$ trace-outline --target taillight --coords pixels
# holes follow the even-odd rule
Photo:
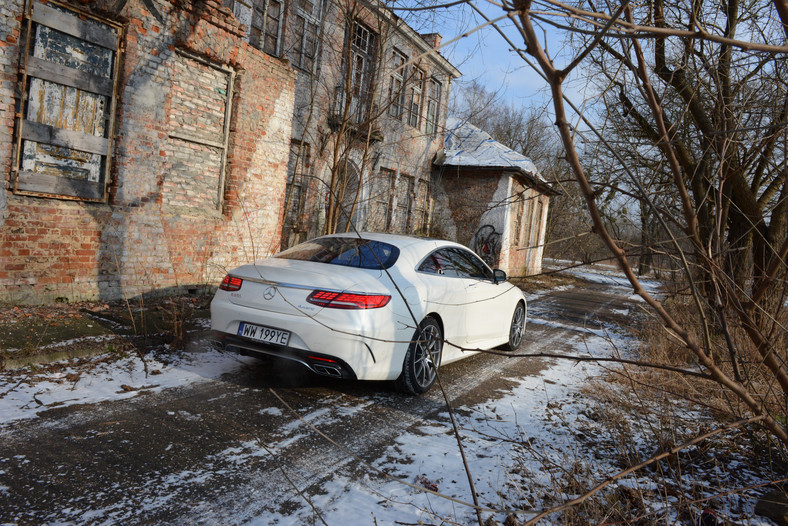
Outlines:
[[[348,309],[369,309],[380,308],[388,304],[391,298],[389,295],[374,295],[326,291],[322,290],[314,290],[307,298],[307,302],[323,307],[329,308]]]
[[[219,287],[221,290],[232,291],[236,291],[240,289],[243,282],[242,278],[234,277],[229,276],[231,275],[226,275],[223,279]]]

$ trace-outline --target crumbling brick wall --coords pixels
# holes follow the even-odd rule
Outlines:
[[[433,193],[436,211],[433,216],[432,232],[437,237],[455,239],[473,250],[492,267],[502,269],[514,278],[540,273],[541,267],[549,201],[549,196],[532,187],[525,186],[508,173],[499,169],[461,168],[454,166],[444,166],[433,172]]]
[[[174,2],[128,0],[119,12],[111,12],[115,2],[74,2],[75,7],[124,24],[122,66],[118,80],[119,94],[108,198],[104,203],[15,194],[12,184],[15,92],[18,82],[22,2],[13,0],[0,9],[0,59],[3,67],[0,79],[0,163],[6,184],[0,191],[0,302],[37,303],[56,300],[113,299],[174,287],[189,288],[219,280],[226,269],[273,252],[278,248],[290,137],[295,73],[285,62],[262,53],[244,42],[245,28],[217,1]],[[222,93],[222,74],[233,79],[231,92]],[[232,111],[225,115],[222,101],[231,101]],[[223,175],[219,169],[222,155],[226,157]],[[221,136],[226,124],[226,145]],[[200,129],[188,130],[187,122]]]

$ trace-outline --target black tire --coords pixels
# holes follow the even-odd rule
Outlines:
[[[419,395],[428,391],[435,382],[442,355],[443,337],[441,327],[434,318],[426,317],[415,332],[404,359],[402,372],[397,382],[398,387],[404,392],[414,395]]]
[[[519,347],[522,341],[525,325],[525,320],[526,316],[524,303],[520,301],[517,305],[513,314],[509,332],[509,341],[503,345],[503,349],[510,351],[516,351]]]

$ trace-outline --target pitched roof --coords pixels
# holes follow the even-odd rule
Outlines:
[[[447,118],[446,127],[446,134],[443,154],[435,163],[439,165],[450,166],[492,168],[498,168],[518,171],[524,175],[539,182],[546,183],[545,179],[540,175],[534,163],[529,158],[494,140],[489,134],[465,121],[454,118]]]

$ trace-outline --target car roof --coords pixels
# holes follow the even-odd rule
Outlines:
[[[453,244],[453,242],[440,240],[437,239],[407,235],[383,233],[371,232],[348,232],[331,234],[321,237],[335,237],[356,238],[360,237],[364,239],[369,240],[385,242],[400,248],[421,244],[430,245],[434,244],[435,242]]]

